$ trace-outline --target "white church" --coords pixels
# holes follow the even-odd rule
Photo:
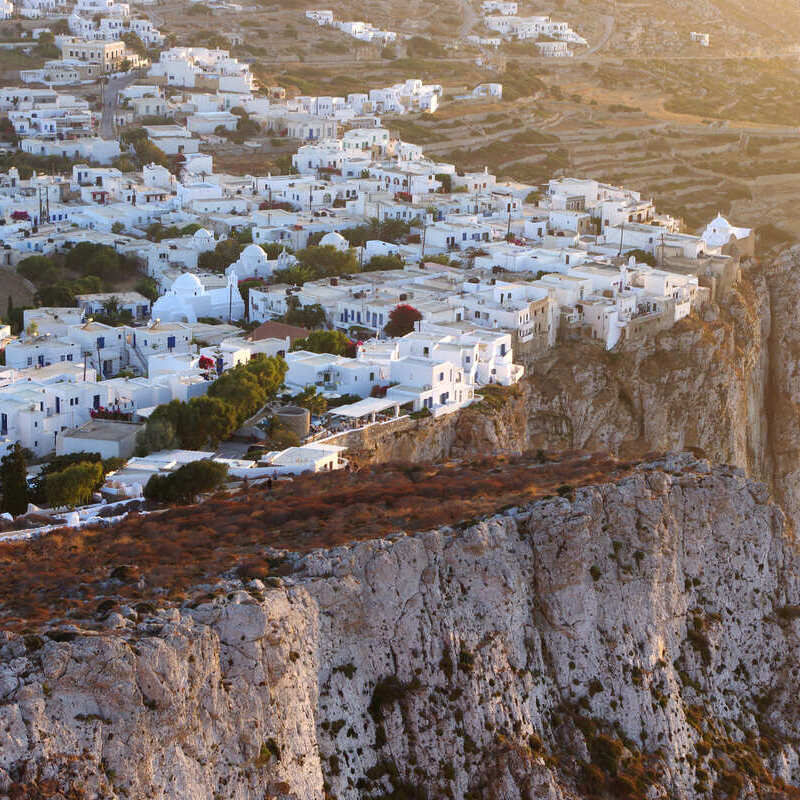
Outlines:
[[[236,281],[258,278],[265,279],[271,277],[276,270],[290,267],[297,263],[297,259],[291,254],[283,250],[276,259],[270,260],[263,249],[259,245],[251,244],[244,248],[238,259],[225,270],[226,275],[233,276]]]
[[[245,318],[245,306],[238,286],[235,272],[227,274],[226,285],[218,288],[206,288],[198,276],[187,272],[176,278],[169,290],[155,301],[152,308],[152,317],[171,322],[197,322],[199,318],[212,318],[222,320],[237,320]]]

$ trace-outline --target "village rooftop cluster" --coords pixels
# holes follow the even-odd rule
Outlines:
[[[738,278],[741,260],[753,256],[754,234],[717,215],[700,235],[691,234],[640,192],[586,178],[555,177],[543,186],[500,180],[487,170],[463,174],[453,164],[426,156],[424,144],[395,137],[384,116],[437,110],[443,87],[412,80],[343,97],[295,96],[274,85],[260,92],[248,67],[222,49],[171,47],[122,87],[110,121],[122,136],[103,134],[100,116],[80,94],[24,85],[0,88],[0,106],[24,155],[71,158],[71,174],[21,173],[14,166],[0,176],[0,267],[29,277],[76,252],[113,254],[128,271],[121,284],[76,292],[73,304],[24,309],[18,330],[1,329],[6,364],[0,375],[0,452],[22,445],[36,459],[91,451],[129,462],[107,477],[105,495],[116,500],[140,496],[148,478],[214,456],[239,480],[348,467],[344,452],[355,430],[458,412],[495,388],[536,379],[535,359],[550,348],[575,339],[596,342],[599,350],[630,347],[701,309]],[[248,457],[249,448],[154,452],[130,461],[150,416],[165,404],[202,398],[224,375],[263,357],[282,359],[286,366],[280,396],[292,399],[289,408],[273,400],[244,424],[238,435],[266,443],[258,457]],[[69,19],[74,36],[58,41],[64,55],[60,76],[74,60],[112,74],[124,52],[105,57],[120,30],[129,28],[158,46],[161,32],[131,20],[128,6],[111,0],[79,0]],[[244,128],[253,135],[295,139],[296,148],[285,174],[231,174],[215,169],[212,146]],[[503,35],[540,36],[576,43],[575,33],[544,18],[519,19],[514,3],[487,2],[483,9]],[[270,424],[282,414],[298,443],[270,449]],[[469,95],[502,98],[502,84],[481,84]],[[326,353],[320,332],[348,345]]]

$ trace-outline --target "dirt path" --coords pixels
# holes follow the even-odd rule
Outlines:
[[[592,46],[584,53],[578,55],[578,59],[584,59],[592,56],[606,46],[610,40],[616,28],[617,9],[616,0],[613,0],[612,14],[606,16],[604,20],[605,28],[602,35],[596,44]]]

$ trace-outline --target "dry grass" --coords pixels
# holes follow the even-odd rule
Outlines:
[[[180,602],[189,588],[237,567],[242,575],[264,577],[278,566],[264,554],[267,547],[303,552],[386,535],[398,531],[414,532],[446,524],[459,524],[492,512],[574,487],[621,477],[633,466],[606,456],[571,455],[557,462],[541,464],[530,456],[507,459],[487,459],[471,463],[423,466],[383,465],[366,472],[301,476],[292,482],[280,483],[270,495],[255,487],[235,495],[219,495],[198,506],[172,508],[156,515],[132,516],[113,528],[59,531],[31,541],[0,543],[0,566],[5,577],[0,587],[0,625],[17,630],[31,629],[60,618],[99,619],[119,602]]]

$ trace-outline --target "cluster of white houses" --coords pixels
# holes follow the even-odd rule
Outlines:
[[[737,278],[740,259],[753,254],[753,234],[717,216],[701,235],[690,235],[641,193],[587,179],[555,178],[544,187],[499,181],[486,170],[468,173],[426,156],[422,146],[396,139],[377,115],[435,109],[442,88],[414,80],[346,98],[256,95],[250,69],[220,49],[172,48],[152,65],[149,83],[123,88],[120,122],[182,114],[186,123],[144,124],[145,133],[176,162],[172,170],[152,163],[132,173],[105,164],[121,153],[119,142],[95,137],[97,119],[84,100],[48,89],[10,87],[0,90],[0,107],[8,116],[25,152],[83,157],[68,176],[0,174],[0,268],[9,270],[31,255],[60,257],[81,243],[105,244],[134,260],[157,285],[154,303],[134,292],[81,295],[76,308],[41,308],[25,311],[23,330],[14,338],[4,329],[5,368],[0,374],[0,446],[18,441],[39,456],[86,445],[103,416],[125,414],[140,422],[159,404],[203,395],[221,373],[259,354],[284,356],[288,365],[286,388],[293,393],[311,385],[328,397],[353,396],[337,414],[353,423],[409,412],[447,413],[472,402],[486,384],[515,384],[540,352],[567,338],[585,337],[608,349],[629,345],[684,318]],[[290,175],[234,175],[215,172],[213,155],[199,152],[199,138],[236,125],[243,112],[265,127],[300,139]],[[326,327],[345,332],[355,344],[355,357],[298,350],[279,322],[302,308],[312,308]],[[297,281],[298,252],[312,244],[351,254],[355,272]],[[312,443],[304,453],[273,454],[270,463],[289,470],[306,463],[342,466],[341,451]],[[216,272],[203,271],[201,256],[232,236],[250,242]],[[413,331],[401,337],[387,337],[386,325],[399,306],[411,306],[419,318]],[[504,20],[517,20],[511,3],[489,2],[485,10]],[[360,247],[350,248],[349,231],[371,225],[375,233]],[[99,321],[111,307],[127,312],[124,325]],[[176,234],[154,242],[146,229],[157,222]],[[129,18],[113,0],[106,0],[107,19]],[[263,322],[261,333],[246,336],[238,323]],[[116,446],[128,447],[130,434],[121,421]],[[484,92],[499,96],[502,86],[486,83]],[[114,46],[97,35],[92,47]],[[164,96],[166,85],[184,90]],[[70,37],[60,46],[77,47]]]
[[[142,16],[131,16],[129,4],[116,2],[116,0],[77,0],[68,21],[69,29],[71,33],[86,40],[109,41],[118,40],[125,33],[135,33],[146,47],[159,47],[164,44],[165,37],[149,20]]]
[[[386,45],[397,40],[397,34],[392,31],[379,29],[367,22],[361,21],[346,21],[336,20],[332,10],[306,10],[306,17],[321,26],[328,26],[333,27],[360,41],[375,42]]]
[[[470,40],[477,44],[499,46],[502,40],[533,40],[541,56],[560,57],[574,55],[569,45],[587,46],[587,41],[572,29],[568,23],[561,21],[554,21],[548,16],[518,16],[518,3],[504,0],[488,0],[482,3],[483,21],[486,28],[496,32],[500,35],[499,39],[470,37]]]

